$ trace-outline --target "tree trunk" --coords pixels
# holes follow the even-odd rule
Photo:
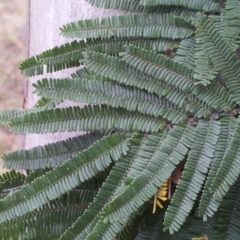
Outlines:
[[[28,57],[33,56],[61,44],[72,41],[72,39],[67,39],[60,35],[60,31],[59,28],[64,24],[82,19],[96,18],[101,17],[106,17],[112,15],[121,14],[123,13],[119,11],[99,9],[92,6],[84,0],[35,0],[33,1],[29,0],[29,10],[28,33]],[[25,137],[25,148],[28,149],[32,147],[68,138],[70,136],[80,135],[78,133],[74,133],[74,135],[67,133],[58,133],[50,134],[51,133],[42,135],[32,134]],[[27,79],[25,95],[25,108],[29,108],[33,106],[38,99],[37,96],[32,94],[32,83],[37,80],[42,78],[42,76],[38,76]],[[58,78],[65,77],[76,70],[77,68],[44,75],[44,77]]]

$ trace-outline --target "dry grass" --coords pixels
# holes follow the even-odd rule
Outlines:
[[[22,106],[23,93],[24,83],[24,77],[20,73],[18,66],[23,61],[26,56],[25,51],[25,47],[27,6],[27,1],[23,0],[16,0],[12,1],[6,0],[1,0],[0,3],[0,109],[4,109],[21,108]],[[4,153],[16,150],[21,148],[22,137],[16,136],[10,133],[8,128],[0,127],[0,157]]]

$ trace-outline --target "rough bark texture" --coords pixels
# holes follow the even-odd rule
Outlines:
[[[57,45],[72,41],[71,39],[67,39],[60,35],[60,31],[59,28],[64,24],[81,19],[87,19],[91,18],[104,17],[119,14],[122,12],[111,10],[98,9],[92,6],[84,0],[29,0],[29,10],[28,33],[28,56],[32,56],[40,53]],[[43,145],[50,142],[54,142],[58,140],[64,139],[70,136],[79,135],[79,132],[72,135],[68,133],[58,133],[54,134],[46,134],[42,135],[32,134],[25,137],[25,148],[27,149],[39,145]],[[30,108],[35,104],[38,98],[32,94],[32,83],[37,80],[43,78],[40,76],[27,79],[25,95],[25,108]],[[59,72],[45,75],[44,77],[50,77],[54,78],[68,76],[74,70],[67,70]]]

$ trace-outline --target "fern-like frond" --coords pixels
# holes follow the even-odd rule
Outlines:
[[[224,10],[220,10],[222,11],[218,14],[220,15],[210,15],[209,18],[213,22],[220,33],[222,34],[224,29],[225,21],[225,12]]]
[[[29,150],[22,150],[3,155],[4,163],[4,167],[12,169],[31,169],[29,170],[35,169],[52,168],[57,166],[72,158],[77,154],[90,146],[100,139],[104,135],[98,134],[86,134],[84,135],[68,139],[67,140],[49,144],[44,146],[40,146],[33,148]]]
[[[130,0],[132,1],[126,0],[120,0],[116,1],[108,0],[101,1],[103,0],[87,0],[90,4],[100,8],[110,9],[114,9],[126,11],[135,12],[141,12],[145,9],[141,6],[139,6],[139,1],[137,0]]]
[[[137,210],[144,202],[154,195],[156,191],[158,186],[160,185],[169,177],[176,166],[184,157],[188,150],[188,146],[192,143],[194,135],[195,130],[188,126],[184,126],[182,127],[175,127],[171,130],[158,149],[155,149],[154,153],[146,166],[142,171],[137,178],[128,180],[129,186],[118,196],[109,203],[104,209],[105,217],[104,222],[119,223],[123,224],[126,221],[130,214]],[[193,135],[189,136],[191,132]]]
[[[40,98],[34,106],[34,108],[40,108],[41,110],[46,109],[51,109],[56,107],[63,102],[60,100],[55,100],[54,98],[54,100],[50,98],[41,98],[41,100]]]
[[[13,170],[2,174],[1,176],[0,174],[0,193],[4,193],[11,194],[12,192],[23,184],[25,179],[25,175],[22,174]]]
[[[116,189],[113,196],[111,200],[112,200],[121,195],[121,193],[131,185],[131,183],[141,175],[144,169],[148,166],[149,162],[153,158],[156,151],[160,148],[163,141],[165,141],[166,137],[168,136],[169,132],[166,128],[164,131],[159,131],[155,134],[146,135],[142,140],[141,145],[135,157],[132,161],[130,166],[121,182]]]
[[[217,215],[217,223],[216,225],[218,229],[222,236],[222,239],[238,239],[240,232],[240,226],[239,222],[240,218],[240,177],[236,182],[231,188],[222,202]]]
[[[114,9],[132,12],[145,13],[158,13],[162,14],[167,13],[171,13],[182,18],[186,20],[190,20],[192,16],[194,16],[196,12],[195,10],[181,7],[179,7],[172,5],[163,5],[163,4],[156,6],[143,6],[139,5],[139,0],[121,0],[117,1],[107,0],[101,1],[103,0],[87,0],[90,4],[95,5],[93,6],[109,9]]]
[[[195,68],[194,79],[196,80],[195,84],[201,84],[204,86],[205,86],[209,85],[214,78],[215,78],[218,73],[218,72],[214,67],[204,48],[204,43],[201,38],[201,35],[199,38],[199,31],[197,31],[196,34],[196,39],[195,60]]]
[[[167,211],[164,222],[165,227],[164,230],[169,230],[170,233],[173,233],[177,231],[183,223],[190,212],[205,180],[209,167],[212,161],[213,156],[216,143],[218,139],[218,135],[220,131],[220,125],[218,121],[211,120],[210,122],[204,121],[200,121],[197,126],[197,137],[194,142],[188,155],[188,158],[180,181],[174,194],[170,205]]]
[[[47,173],[43,176],[36,179],[30,184],[26,185],[19,190],[13,193],[11,197],[7,197],[0,201],[0,223],[19,217],[31,211],[32,211],[50,201],[73,189],[85,181],[91,178],[108,167],[112,161],[117,161],[124,152],[125,154],[128,149],[126,136],[119,134],[114,134],[112,135],[106,136],[89,148],[85,150],[60,166]]]
[[[118,55],[119,53],[124,51],[124,45],[130,45],[130,44],[138,47],[158,52],[165,52],[167,48],[173,49],[174,48],[178,46],[179,41],[178,39],[172,40],[174,39],[148,38],[137,37],[133,38],[122,38],[121,36],[116,39],[115,38],[103,41],[101,42],[103,43],[96,44],[92,44],[86,48],[87,52],[89,50],[110,55]],[[88,39],[87,44],[89,41]]]
[[[125,46],[126,54],[123,55],[122,60],[127,64],[132,67],[148,75],[168,83],[183,90],[185,92],[191,92],[194,86],[193,73],[193,69],[189,67],[181,65],[177,62],[167,58],[165,56],[132,46]]]
[[[163,14],[172,14],[175,16],[181,18],[179,19],[183,19],[188,22],[193,22],[191,21],[197,17],[195,16],[199,16],[203,15],[196,10],[186,8],[182,7],[171,6],[167,5],[159,5],[157,6],[146,6],[143,11],[145,13],[152,14],[150,13]]]
[[[221,128],[221,129],[214,154],[213,160],[211,164],[207,179],[205,183],[198,210],[200,216],[202,216],[205,221],[206,221],[208,217],[212,217],[214,213],[220,204],[222,202],[218,200],[214,198],[213,199],[214,192],[210,190],[211,186],[220,166],[222,160],[231,142],[232,136],[234,131],[237,124],[237,120],[233,117],[225,117],[220,120]]]
[[[160,38],[181,39],[190,36],[193,32],[192,27],[188,22],[182,19],[177,18],[172,14],[136,14],[132,15],[114,16],[107,18],[101,19],[93,19],[81,20],[76,23],[71,23],[64,25],[61,29],[62,34],[67,37],[76,38],[94,39],[103,38],[121,37],[134,38],[140,36],[146,38]]]
[[[227,0],[225,4],[226,4],[224,10],[225,10],[225,14],[224,29],[222,35],[226,40],[226,41],[230,43],[230,45],[233,50],[237,50],[239,48],[240,40],[240,2],[237,0]]]
[[[209,104],[215,107],[215,110],[216,108],[218,112],[222,112],[222,111],[226,112],[235,108],[235,103],[233,103],[233,97],[231,93],[229,92],[227,88],[215,80],[208,86],[207,90],[208,89],[210,93],[209,96],[209,98],[205,97],[209,100]],[[213,95],[211,101],[211,95]],[[219,100],[216,100],[217,99]]]
[[[186,117],[184,111],[170,102],[164,97],[161,98],[154,94],[149,94],[147,91],[132,87],[122,85],[117,83],[97,81],[93,79],[89,80],[73,79],[75,80],[67,79],[43,79],[42,81],[38,81],[37,84],[33,84],[36,90],[34,91],[39,95],[45,97],[49,97],[91,104],[104,104],[116,108],[121,107],[130,111],[137,111],[141,113],[150,115],[152,116],[165,118],[174,123],[178,122]],[[184,108],[184,104],[180,107]]]
[[[76,67],[81,65],[79,60],[83,58],[82,52],[88,47],[98,45],[105,41],[98,39],[94,41],[89,40],[87,43],[83,40],[77,41],[76,40],[70,43],[67,43],[60,46],[57,46],[52,49],[47,50],[36,56],[30,58],[26,60],[20,65],[20,69],[25,76],[31,76],[40,75],[44,73],[44,66],[46,66],[46,73],[62,70],[62,69]]]
[[[195,51],[195,39],[194,37],[190,37],[190,38],[183,39],[180,43],[176,52],[176,54],[174,57],[175,60],[179,63],[183,65],[189,66],[191,67],[195,67],[195,55],[194,57]]]
[[[45,68],[47,73],[52,72],[58,71],[63,69],[75,67],[80,66],[83,61],[83,56],[82,52],[86,50],[86,49],[99,52],[110,54],[117,54],[123,51],[124,45],[132,44],[139,47],[159,52],[165,52],[166,47],[175,48],[178,44],[179,40],[166,39],[148,38],[144,38],[137,36],[134,38],[126,38],[120,36],[117,38],[101,39],[97,39],[93,40],[89,39],[86,41],[82,40],[64,44],[45,51],[34,58],[36,61],[32,61],[32,57],[26,60],[20,65],[20,69],[25,76],[33,76],[43,74]],[[41,68],[41,71],[38,69]],[[43,67],[46,66],[46,68]]]
[[[25,60],[20,66],[20,69],[23,74],[24,75],[29,77],[33,76],[40,75],[44,74],[44,69],[45,63],[44,63],[39,59],[39,55],[34,58],[38,60],[34,61],[31,59],[34,57]],[[81,65],[79,61],[65,61],[67,62],[56,64],[50,64],[46,65],[46,73],[50,73],[62,70],[67,68],[71,68],[80,66]]]
[[[0,124],[7,126],[9,126],[10,123],[13,119],[18,118],[22,118],[25,114],[36,113],[45,110],[54,108],[62,102],[62,100],[58,99],[50,99],[42,98],[35,104],[34,108],[21,110],[15,109],[0,110]]]
[[[44,71],[43,65],[39,60],[39,56],[33,56],[35,57],[31,57],[21,63],[19,69],[20,67],[21,72],[26,76],[30,76],[41,75],[43,74],[43,69]]]
[[[199,37],[204,43],[203,47],[204,47],[205,51],[208,55],[216,69],[220,72],[223,80],[229,90],[233,96],[233,101],[240,103],[240,98],[237,90],[240,86],[240,62],[235,52],[231,50],[228,43],[221,37],[213,23],[205,18],[201,21],[198,30],[197,28],[197,33]]]
[[[0,124],[7,126],[9,126],[9,124],[13,118],[21,117],[23,115],[22,112],[24,111],[20,110],[1,110],[0,113]]]
[[[27,175],[25,179],[24,184],[29,184],[35,180],[35,179],[44,175],[48,172],[49,172],[53,169],[49,168],[47,168],[43,169],[29,170],[26,171]]]
[[[107,130],[113,129],[117,128],[127,130],[136,130],[140,131],[153,132],[157,131],[164,126],[166,121],[161,118],[153,117],[149,116],[145,114],[141,114],[137,112],[132,112],[130,116],[128,111],[122,108],[115,108],[109,107],[105,105],[98,105],[94,106],[86,106],[82,108],[78,107],[59,108],[50,110],[46,110],[38,113],[32,114],[26,114],[22,117],[13,119],[10,124],[12,130],[17,133],[24,134],[33,133],[37,133],[75,131]]]
[[[192,1],[186,0],[140,0],[139,3],[139,5],[146,6],[152,6],[163,5],[172,6],[170,5],[176,6],[188,8],[201,11],[203,10],[208,12],[209,11],[215,11],[219,9],[219,5],[215,3],[211,0],[196,0]]]
[[[67,43],[58,47],[53,47],[55,48],[42,52],[39,56],[39,58],[42,63],[48,65],[53,65],[53,66],[57,64],[66,64],[73,61],[77,61],[83,57],[82,54],[83,49],[87,48],[85,47],[87,46],[85,41],[81,40],[82,41],[76,41],[76,40],[70,43]]]
[[[208,106],[212,109],[214,108],[220,115],[222,112],[226,112],[234,108],[233,99],[233,97],[227,89],[227,88],[223,86],[214,80],[212,82],[207,88],[203,86],[196,86],[196,87],[193,92],[201,101],[208,102]],[[213,113],[213,109],[211,112]],[[188,101],[191,102],[191,100]]]
[[[75,72],[71,74],[71,78],[76,79],[74,78],[86,79],[92,76],[94,74],[90,72],[89,72],[87,68],[85,67],[83,67],[79,69]]]
[[[123,59],[127,64],[141,72],[152,77],[162,80],[175,87],[182,90],[185,93],[192,93],[196,96],[188,95],[188,100],[185,100],[189,103],[187,110],[191,112],[198,117],[204,116],[209,114],[210,108],[215,107],[216,109],[220,108],[227,109],[231,108],[229,105],[229,101],[225,99],[225,97],[229,98],[226,89],[222,88],[220,91],[217,87],[217,91],[215,88],[213,93],[211,88],[203,88],[200,86],[195,86],[195,82],[193,79],[193,69],[189,67],[181,65],[177,62],[167,58],[161,55],[132,46],[127,46],[126,48],[127,54],[123,55]],[[169,92],[167,94],[169,97],[172,96]]]
[[[86,50],[87,44],[85,41],[81,40],[82,41],[76,41],[75,39],[75,41],[58,46],[44,52],[34,57],[29,58],[22,63],[21,62],[20,69],[25,76],[29,76],[42,75],[44,72],[44,67],[46,64],[46,72],[48,73],[50,72],[62,70],[62,69],[76,67],[81,65],[78,59],[82,59],[82,51]],[[92,41],[90,44],[94,44]]]
[[[40,235],[41,238],[52,239],[59,239],[61,233],[73,223],[83,212],[93,200],[93,199],[96,194],[97,190],[84,190],[78,189],[67,193],[60,198],[55,200],[54,204],[44,206],[40,209],[36,210],[21,217],[16,218],[7,222],[0,224],[0,238],[5,239],[38,239]]]
[[[226,194],[229,190],[232,185],[238,178],[240,174],[240,168],[239,164],[240,158],[240,143],[239,139],[240,129],[239,124],[236,124],[236,126],[232,135],[231,138],[229,145],[224,155],[220,165],[211,186],[210,191],[214,192],[214,194],[213,198],[217,198],[216,199],[221,201],[221,200]]]

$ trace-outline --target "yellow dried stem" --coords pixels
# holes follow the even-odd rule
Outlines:
[[[192,240],[208,240],[208,237],[206,235],[198,238],[192,238]]]
[[[166,180],[165,181],[161,187],[159,187],[158,191],[155,193],[154,198],[153,210],[152,213],[155,213],[156,212],[156,208],[157,206],[161,208],[163,208],[163,206],[161,202],[163,202],[167,200],[168,200],[167,194],[168,188],[168,179]]]

